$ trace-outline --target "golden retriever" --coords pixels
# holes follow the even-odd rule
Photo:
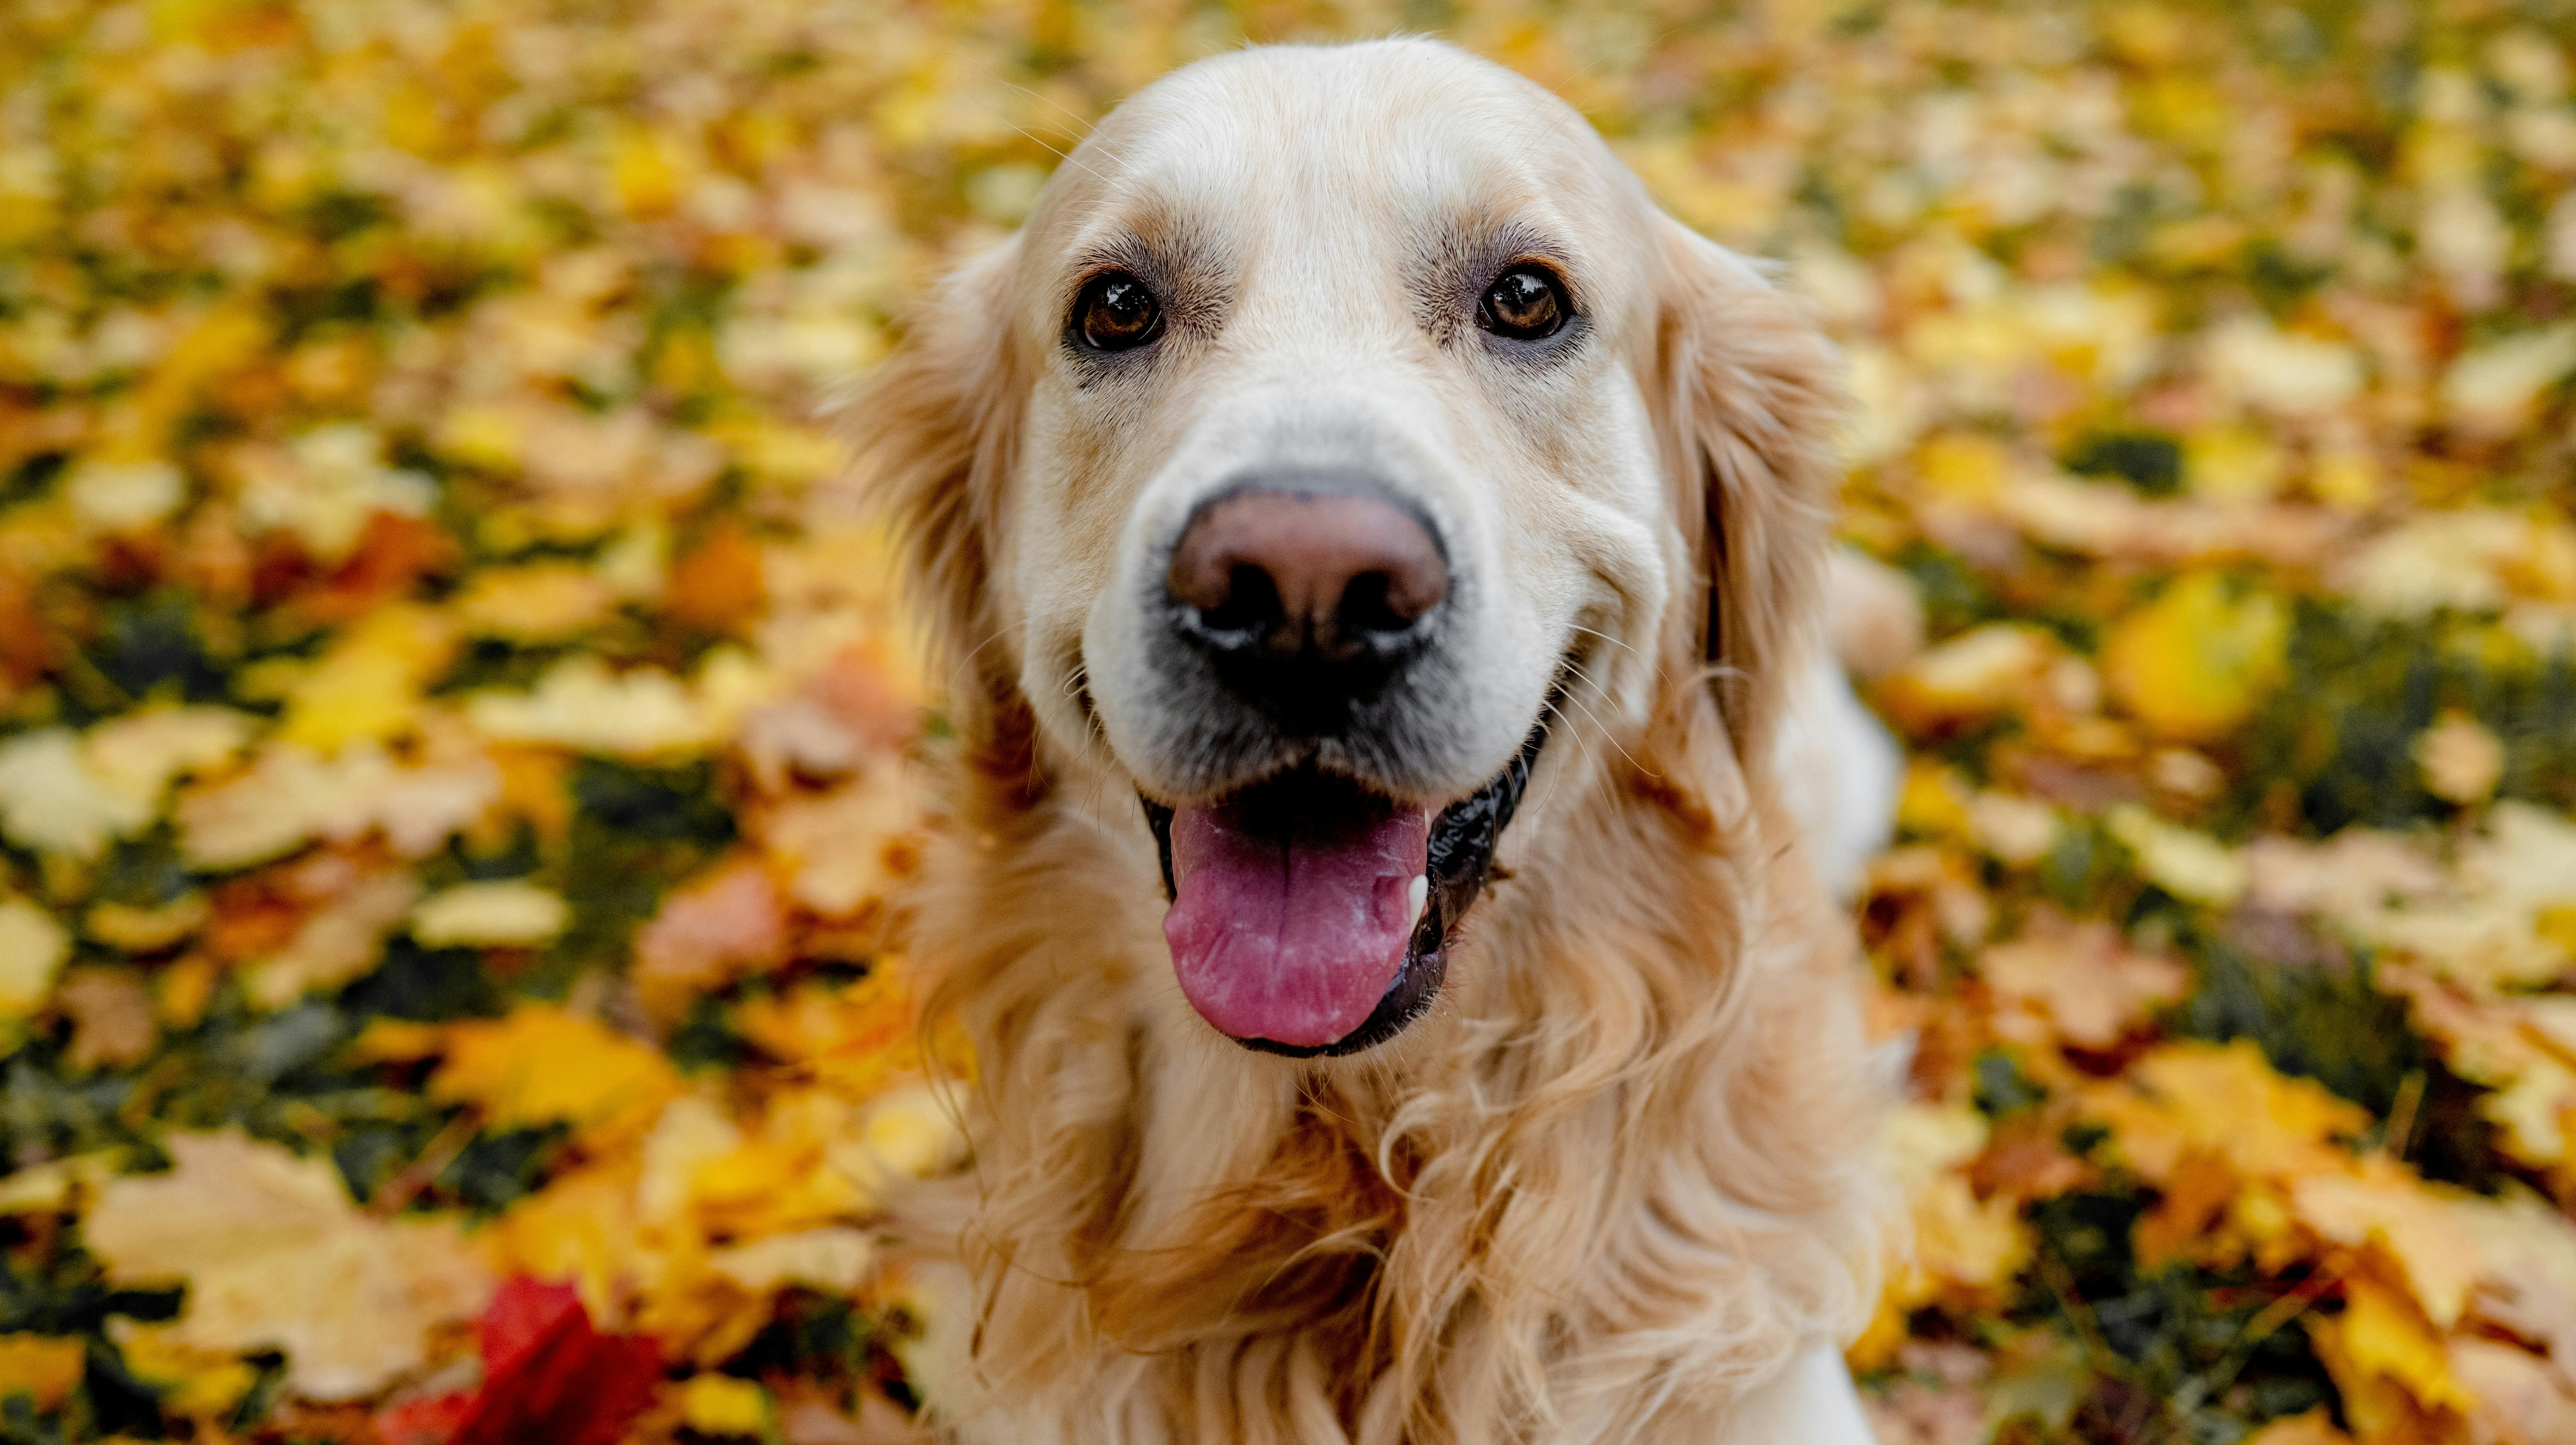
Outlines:
[[[1802,687],[1838,716],[1818,650],[1839,396],[1830,347],[1758,270],[1661,214],[1585,121],[1542,88],[1444,45],[1411,40],[1243,50],[1186,67],[1125,102],[1056,171],[1023,230],[957,272],[852,410],[862,482],[903,531],[914,590],[934,618],[957,745],[953,797],[910,930],[977,1057],[963,1259],[973,1281],[971,1368],[932,1402],[953,1437],[1000,1444],[1865,1441],[1836,1344],[1866,1313],[1885,1214],[1867,1160],[1881,1100],[1849,983],[1851,948],[1780,788],[1781,716]],[[1804,728],[1808,796],[1861,764],[1823,721]]]

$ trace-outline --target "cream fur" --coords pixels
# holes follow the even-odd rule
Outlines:
[[[1851,1439],[1828,1348],[1864,1316],[1885,1212],[1865,1160],[1880,1108],[1850,987],[1851,947],[1780,796],[1772,725],[1816,635],[1837,394],[1830,354],[1804,315],[1744,263],[1662,217],[1579,118],[1537,88],[1440,45],[1411,40],[1337,49],[1248,51],[1181,72],[1128,104],[1067,163],[1026,232],[960,271],[850,413],[868,495],[905,530],[915,590],[934,618],[957,732],[949,805],[909,930],[976,1049],[970,1178],[911,1207],[921,1238],[956,1250],[973,1282],[971,1367],[932,1403],[959,1441],[1413,1445]],[[1213,1034],[1180,997],[1159,928],[1164,898],[1136,787],[1174,788],[1153,749],[1152,697],[1114,694],[1136,632],[1117,615],[1142,516],[1279,431],[1237,422],[1319,405],[1280,377],[1358,364],[1372,381],[1335,402],[1369,424],[1503,596],[1461,627],[1477,671],[1451,772],[1486,776],[1528,727],[1551,653],[1573,634],[1605,639],[1590,652],[1432,1014],[1386,1045],[1343,1061],[1259,1056]],[[1545,385],[1474,369],[1384,318],[1385,299],[1322,318],[1277,280],[1378,274],[1409,218],[1445,205],[1539,216],[1588,288],[1599,346]],[[1193,206],[1225,207],[1239,314],[1201,351],[1173,353],[1169,384],[1110,403],[1049,369],[1067,295],[1062,255],[1106,231],[1199,225]],[[1359,116],[1331,145],[1383,150],[1360,190],[1259,126],[1267,104],[1311,127],[1316,95]],[[1511,170],[1443,127],[1458,113],[1511,131]],[[1330,213],[1271,211],[1321,189]]]

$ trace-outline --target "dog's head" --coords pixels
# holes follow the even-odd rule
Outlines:
[[[1398,1033],[1436,994],[1450,944],[1552,726],[1631,735],[1679,688],[1703,692],[1744,758],[1760,750],[1783,661],[1808,630],[1831,476],[1826,434],[1836,401],[1828,349],[1799,311],[1746,264],[1663,216],[1580,116],[1536,85],[1443,45],[1409,41],[1235,52],[1178,71],[1123,104],[1056,171],[1024,230],[955,275],[853,416],[867,475],[907,532],[917,594],[934,610],[966,730],[1031,736],[1034,768],[1141,796],[1172,900],[1165,927],[1182,990],[1208,1023],[1244,1044],[1286,1053],[1348,1053]]]

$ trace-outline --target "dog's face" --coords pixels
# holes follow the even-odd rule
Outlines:
[[[1635,730],[1672,686],[1697,687],[1710,659],[1751,678],[1788,639],[1813,564],[1828,387],[1813,336],[1747,268],[1663,218],[1579,116],[1534,85],[1435,43],[1241,51],[1179,71],[1122,106],[1058,170],[1022,235],[962,272],[896,369],[876,448],[974,687],[1025,704],[1053,769],[1094,772],[1140,794],[1174,900],[1165,927],[1182,990],[1210,1025],[1248,1045],[1288,1053],[1349,1052],[1395,1034],[1433,999],[1452,939],[1551,727]],[[1729,721],[1743,734],[1757,726],[1758,687],[1739,687]]]

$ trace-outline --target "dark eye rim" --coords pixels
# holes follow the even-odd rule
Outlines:
[[[1480,328],[1504,340],[1520,342],[1541,342],[1562,334],[1578,319],[1570,289],[1556,268],[1538,259],[1525,257],[1516,260],[1498,270],[1479,292],[1475,306],[1475,319]],[[1508,277],[1523,273],[1531,274],[1542,282],[1554,298],[1554,318],[1544,331],[1525,331],[1505,325],[1495,313],[1493,307],[1494,293]]]
[[[1166,329],[1166,307],[1155,289],[1132,271],[1116,267],[1088,277],[1077,291],[1067,321],[1067,337],[1081,350],[1097,355],[1119,355],[1139,350],[1161,339]],[[1123,281],[1131,283],[1143,290],[1152,314],[1146,325],[1134,338],[1114,339],[1106,343],[1093,337],[1088,315],[1110,285]]]

